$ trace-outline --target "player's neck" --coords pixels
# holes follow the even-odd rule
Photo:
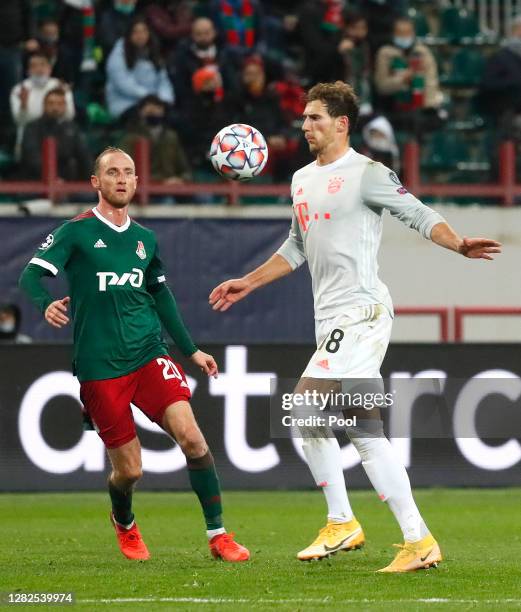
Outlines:
[[[334,162],[346,154],[350,147],[349,138],[347,142],[337,143],[333,143],[322,151],[317,154],[317,166],[323,166]]]
[[[122,226],[126,223],[128,216],[128,205],[123,208],[117,208],[111,205],[107,202],[102,199],[97,203],[97,210],[103,217],[109,221],[114,225],[118,226]]]

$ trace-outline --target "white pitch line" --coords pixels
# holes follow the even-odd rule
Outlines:
[[[315,603],[334,604],[360,604],[364,603],[371,604],[402,603],[447,604],[506,604],[510,603],[521,604],[521,598],[487,599],[461,599],[439,598],[395,599],[334,599],[330,597],[318,598],[264,599],[203,597],[140,597],[135,598],[115,598],[83,599],[77,600],[78,604],[150,603],[171,603],[206,604],[237,604],[241,603],[252,604],[311,604]]]

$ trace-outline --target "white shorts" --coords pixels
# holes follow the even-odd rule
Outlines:
[[[302,376],[307,377],[330,379],[363,378],[380,378],[380,368],[389,343],[392,325],[392,318],[387,308],[382,303],[349,309],[341,315],[326,319],[316,321],[316,333],[317,349],[311,358]]]

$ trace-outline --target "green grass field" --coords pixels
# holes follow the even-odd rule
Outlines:
[[[441,545],[445,560],[439,568],[405,575],[378,575],[373,572],[388,563],[394,555],[393,542],[400,542],[401,535],[387,507],[370,492],[352,492],[352,503],[368,540],[363,550],[339,554],[321,562],[301,563],[294,554],[310,542],[325,519],[325,505],[319,492],[270,492],[228,493],[224,496],[226,524],[251,551],[252,560],[242,564],[227,564],[210,559],[196,497],[189,493],[135,493],[135,514],[153,558],[145,563],[128,561],[117,551],[115,537],[108,519],[108,497],[101,493],[69,494],[0,494],[2,549],[0,553],[0,591],[45,592],[74,591],[78,607],[87,610],[271,610],[311,610],[356,608],[362,610],[431,610],[502,609],[521,608],[520,529],[521,489],[481,490],[418,490],[416,497],[424,516]]]

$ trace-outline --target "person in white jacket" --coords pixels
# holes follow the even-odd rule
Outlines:
[[[30,122],[43,116],[43,102],[47,93],[53,89],[60,88],[65,91],[66,110],[64,119],[71,120],[75,117],[74,99],[70,87],[65,84],[57,78],[51,77],[52,67],[48,57],[40,52],[35,52],[30,57],[28,63],[28,77],[14,87],[10,95],[10,104],[12,116],[17,128],[17,138],[16,153],[18,158],[20,144],[22,140],[24,127]]]

